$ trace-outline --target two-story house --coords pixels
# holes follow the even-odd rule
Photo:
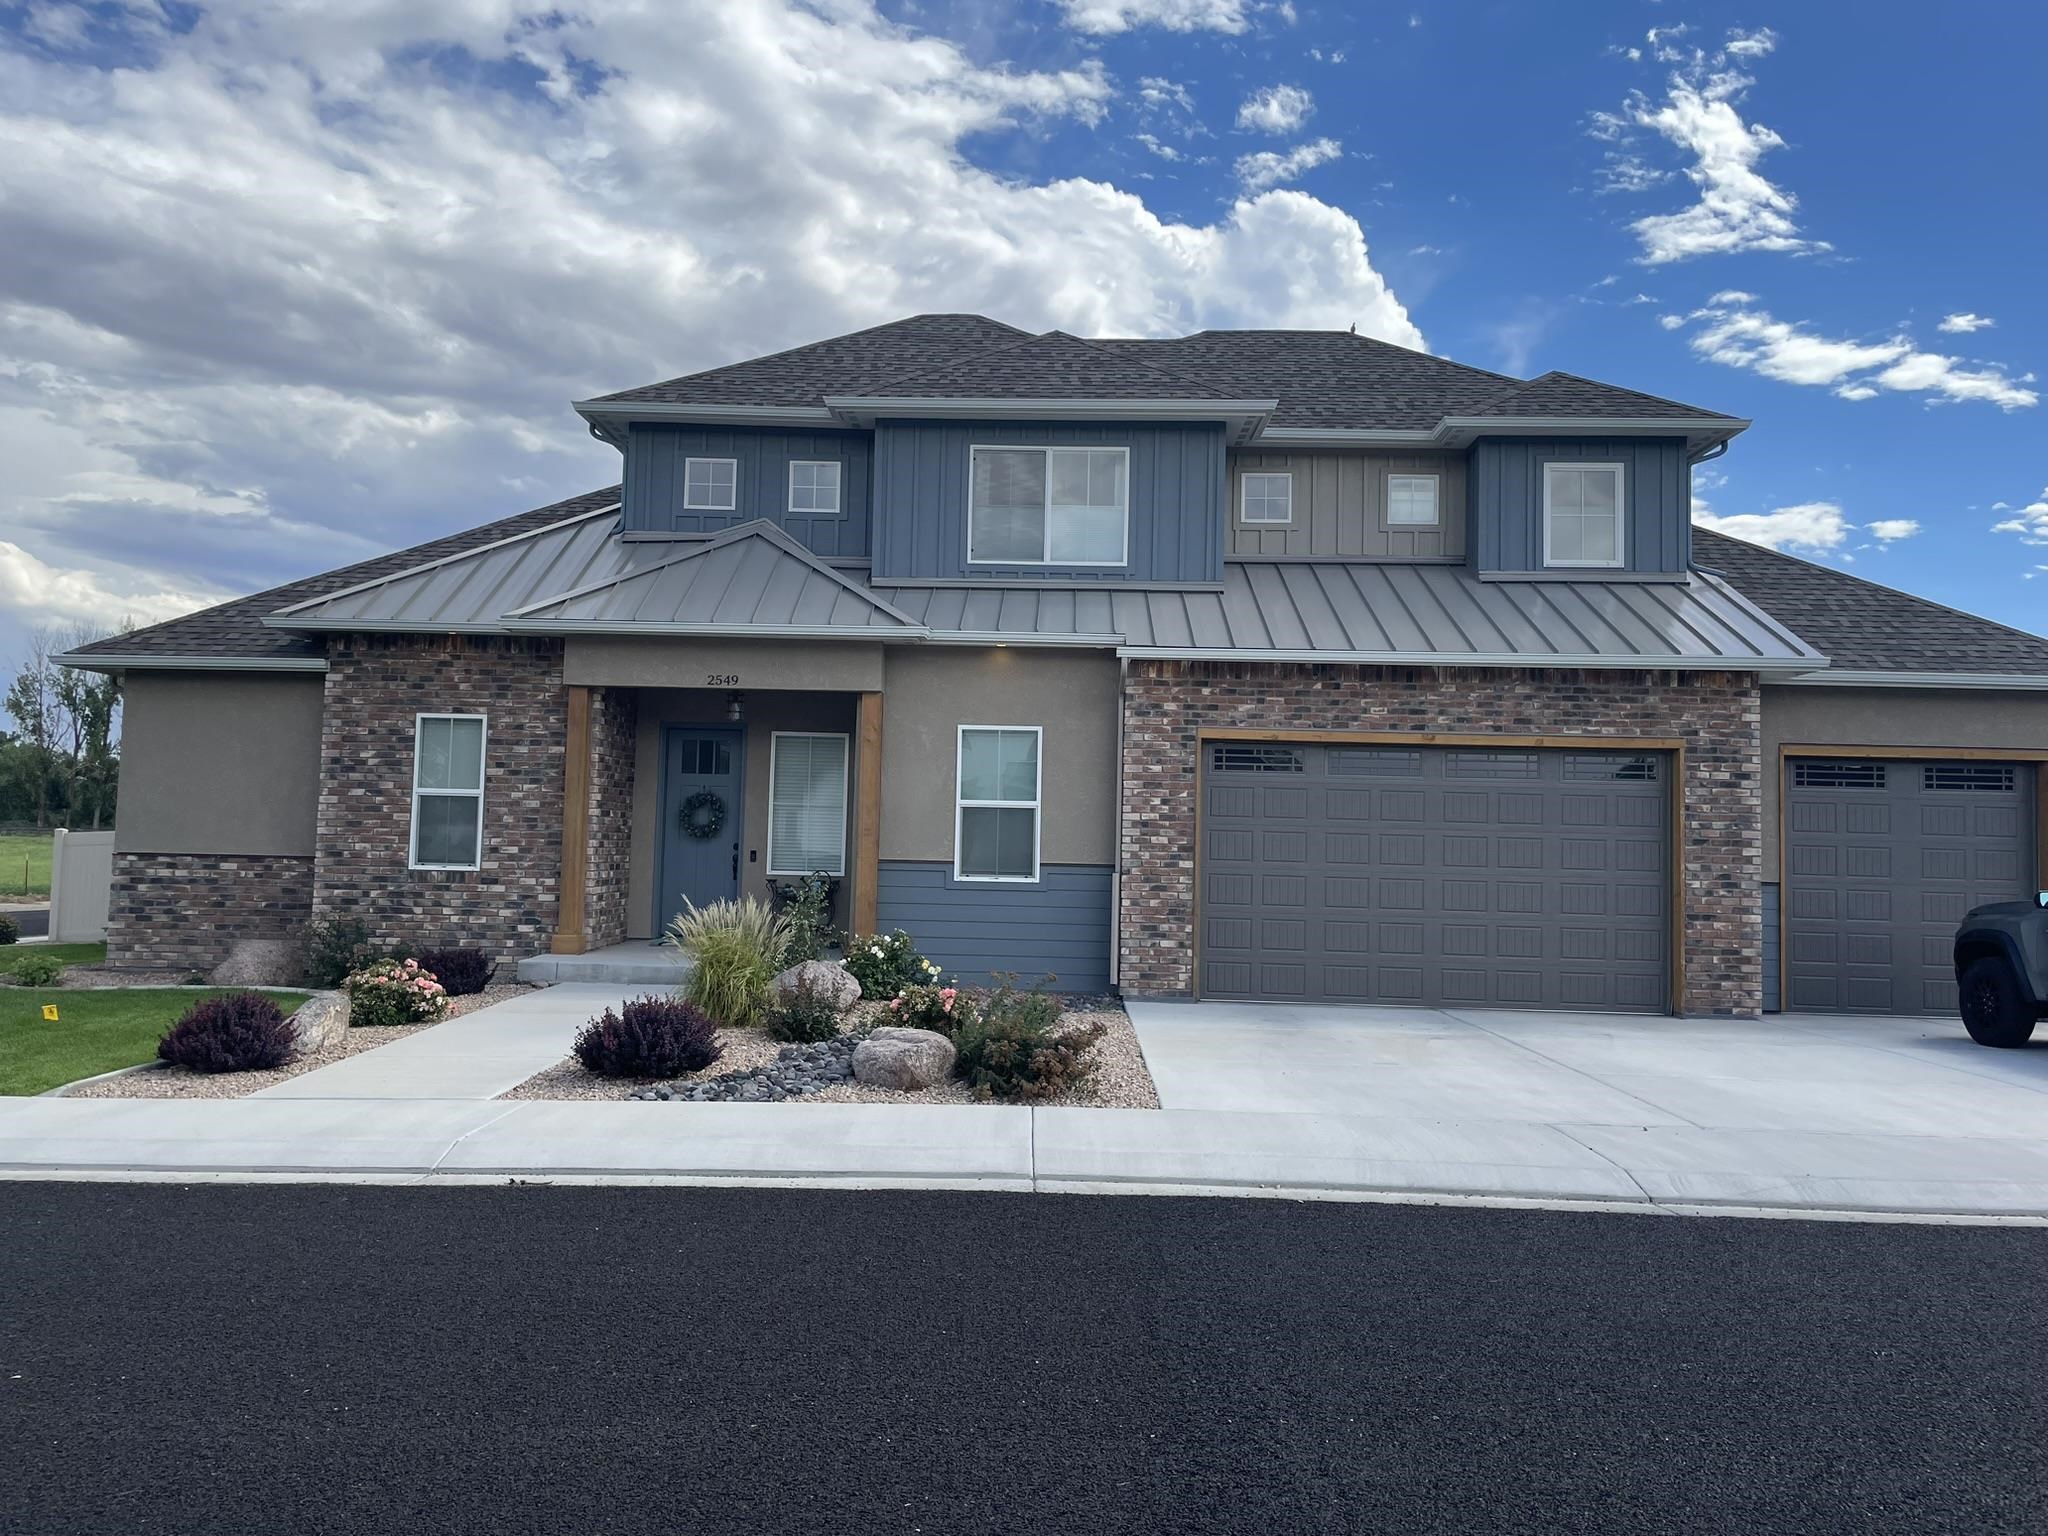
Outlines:
[[[1565,374],[1522,381],[1346,333],[1247,331],[1093,342],[968,315],[928,315],[577,404],[588,430],[620,451],[623,484],[83,649],[69,661],[123,675],[126,719],[110,960],[206,965],[236,937],[348,912],[387,936],[566,956],[657,936],[677,909],[825,869],[854,931],[905,928],[949,970],[1056,972],[1063,987],[1156,996],[1753,1014],[1766,1007],[1912,1012],[1949,1007],[1948,926],[1972,902],[2029,892],[2041,877],[2048,641],[1692,527],[1691,467],[1726,450],[1745,421]]]

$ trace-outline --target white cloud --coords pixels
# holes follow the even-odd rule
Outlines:
[[[1445,248],[1427,243],[1413,246],[1408,254],[1416,256],[1427,256],[1444,254]]]
[[[1164,220],[1131,192],[1099,181],[981,170],[962,146],[1099,117],[1115,92],[1098,62],[1036,72],[991,65],[885,19],[863,0],[807,4],[591,0],[573,11],[512,0],[298,7],[220,0],[175,31],[141,8],[106,10],[94,30],[122,67],[0,50],[0,250],[0,528],[46,572],[94,571],[97,612],[270,583],[600,485],[618,473],[617,454],[591,443],[565,402],[932,309],[986,311],[1021,325],[1138,335],[1229,325],[1348,326],[1414,347],[1423,339],[1374,268],[1358,221],[1311,196],[1255,187],[1208,223]],[[41,611],[17,581],[0,598],[0,629]],[[1180,110],[1185,90],[1161,80],[1158,97]]]
[[[1608,157],[1596,174],[1599,180],[1596,190],[1603,193],[1633,194],[1642,192],[1671,179],[1675,173],[1652,166],[1635,154],[1615,154]]]
[[[2036,405],[2038,393],[1996,366],[1970,366],[1961,358],[1919,350],[1908,335],[1898,334],[1872,341],[1838,340],[1818,336],[1801,324],[1781,321],[1757,306],[1756,295],[1734,290],[1723,292],[1683,319],[1659,317],[1665,329],[1677,329],[1689,322],[1700,323],[1689,343],[1698,355],[1728,366],[1746,368],[1778,381],[1812,387],[1830,387],[1840,399],[1866,401],[1886,391],[1917,394],[1931,400],[1984,401],[2008,411]]]
[[[1724,47],[1727,54],[1736,58],[1753,59],[1762,57],[1774,50],[1778,41],[1778,35],[1767,26],[1747,32],[1738,29],[1731,31]]]
[[[1941,332],[1966,334],[1993,327],[1997,324],[1994,319],[1966,312],[1948,314],[1939,323],[1938,328]]]
[[[1239,106],[1235,121],[1239,129],[1278,135],[1293,132],[1302,126],[1314,112],[1313,97],[1306,89],[1290,84],[1280,84],[1256,91]]]
[[[103,574],[88,569],[54,567],[14,542],[0,541],[0,607],[33,616],[36,623],[55,621],[86,624],[96,629],[111,629],[127,619],[143,625],[182,615],[220,600],[221,594],[141,585],[110,585]]]
[[[1140,78],[1139,87],[1140,100],[1145,107],[1156,110],[1178,109],[1181,113],[1194,113],[1194,104],[1190,93],[1185,85],[1162,77],[1149,76]]]
[[[1285,152],[1262,151],[1242,156],[1236,162],[1237,175],[1247,191],[1254,193],[1295,180],[1310,170],[1339,157],[1342,152],[1340,142],[1329,137],[1303,143]]]
[[[1133,136],[1134,140],[1156,156],[1170,162],[1179,162],[1186,158],[1182,152],[1174,146],[1164,143],[1152,134],[1142,132]]]
[[[1252,7],[1247,0],[1058,0],[1067,23],[1078,31],[1099,35],[1115,34],[1142,27],[1155,27],[1174,32],[1215,31],[1230,34],[1243,33],[1249,25],[1248,14]]]
[[[1914,536],[1921,531],[1921,524],[1915,519],[1879,519],[1864,525],[1867,532],[1882,543],[1890,543]]]
[[[1996,504],[1994,510],[2008,511],[2013,515],[1993,525],[1993,531],[2016,534],[2025,545],[2048,546],[2048,488],[2044,488],[2039,497],[2023,507],[2014,508],[2002,503]]]
[[[1772,549],[1793,549],[1816,553],[1839,550],[1855,527],[1836,503],[1818,501],[1785,507],[1761,514],[1716,515],[1695,504],[1692,520],[1699,526]]]

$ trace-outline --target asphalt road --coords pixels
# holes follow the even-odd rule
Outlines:
[[[0,1184],[0,1531],[27,1536],[342,1532],[693,1533],[1622,1532],[2032,1532],[2048,1530],[2048,1231],[1179,1199],[728,1190]]]

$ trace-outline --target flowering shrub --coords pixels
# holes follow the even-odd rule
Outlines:
[[[908,986],[935,983],[940,973],[938,967],[920,954],[910,936],[900,929],[884,935],[847,938],[843,946],[843,965],[861,986],[863,996],[870,999],[895,998]]]
[[[904,989],[889,1005],[890,1024],[935,1031],[950,1036],[976,1018],[976,1007],[973,995],[952,985],[914,984]]]
[[[431,1021],[442,1017],[447,1007],[447,995],[438,980],[417,959],[377,961],[349,975],[342,984],[351,999],[351,1026],[390,1027]]]

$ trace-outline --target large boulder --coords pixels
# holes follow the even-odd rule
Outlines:
[[[304,953],[299,941],[286,938],[249,938],[236,941],[225,958],[207,974],[208,983],[223,986],[288,986],[299,981],[304,973]]]
[[[952,1042],[937,1032],[913,1028],[881,1027],[856,1047],[851,1061],[855,1078],[861,1085],[910,1092],[932,1087],[948,1079],[957,1054]]]
[[[786,1004],[807,987],[830,1000],[837,1011],[844,1012],[861,1000],[862,990],[857,980],[840,965],[818,960],[801,962],[779,974],[771,982],[772,995],[778,1004]]]
[[[350,1023],[350,999],[346,992],[328,991],[314,994],[291,1015],[289,1021],[294,1034],[293,1058],[299,1058],[313,1054],[340,1038]]]

